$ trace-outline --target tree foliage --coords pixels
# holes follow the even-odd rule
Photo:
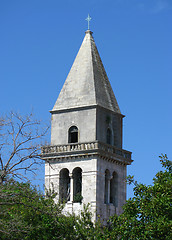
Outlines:
[[[129,184],[134,183],[134,197],[129,199],[124,206],[124,212],[118,217],[113,217],[110,219],[111,225],[107,235],[112,239],[116,239],[117,235],[121,239],[140,239],[144,240],[151,239],[159,239],[165,240],[172,239],[172,180],[172,162],[168,160],[167,155],[161,155],[160,160],[162,165],[165,169],[165,171],[159,171],[153,179],[153,185],[149,185],[139,184],[129,175],[128,180]]]
[[[66,240],[75,239],[94,239],[94,227],[93,223],[91,219],[92,215],[89,210],[89,206],[85,206],[84,209],[78,217],[74,214],[63,215],[63,205],[55,203],[54,199],[56,195],[55,192],[50,192],[45,196],[30,185],[30,183],[21,183],[11,180],[6,182],[0,186],[0,239],[7,240],[17,240],[24,239],[31,240],[35,239],[39,240],[46,239],[68,239]]]
[[[44,137],[47,131],[47,127],[41,127],[41,123],[33,118],[33,114],[23,117],[13,112],[4,118],[0,118],[0,214],[0,239],[5,240],[33,240],[64,239],[69,240],[73,239],[84,240],[105,239],[114,240],[118,239],[125,240],[145,240],[149,239],[168,240],[172,240],[172,196],[171,192],[172,182],[172,163],[165,154],[160,157],[160,161],[165,170],[159,171],[153,179],[153,185],[138,184],[133,177],[128,176],[128,184],[134,184],[134,197],[129,199],[124,206],[124,212],[119,216],[114,216],[110,218],[107,226],[102,226],[101,221],[92,222],[92,215],[89,210],[89,206],[84,206],[84,210],[77,216],[73,214],[64,215],[63,210],[64,204],[55,203],[54,199],[57,194],[53,191],[48,191],[45,195],[40,192],[28,182],[18,182],[15,178],[23,179],[22,171],[29,171],[34,172],[36,166],[41,160],[40,150],[41,144],[40,140]]]

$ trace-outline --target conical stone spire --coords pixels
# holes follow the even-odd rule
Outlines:
[[[86,30],[86,34],[79,51],[77,55],[70,71],[65,82],[57,100],[52,111],[52,112],[65,109],[69,109],[81,107],[95,106],[98,105],[112,111],[120,114],[120,110],[116,99],[109,81],[103,65],[96,46],[90,30]]]

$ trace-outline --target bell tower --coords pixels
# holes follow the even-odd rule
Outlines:
[[[112,89],[100,57],[91,31],[87,30],[84,39],[70,71],[54,106],[51,111],[51,145],[42,148],[42,157],[45,161],[45,184],[48,189],[53,185],[58,194],[57,201],[65,201],[65,211],[78,213],[83,208],[83,204],[89,203],[95,220],[99,214],[103,221],[106,220],[115,213],[120,214],[122,211],[122,207],[126,200],[126,167],[131,164],[131,152],[127,151],[122,148],[122,123],[124,115],[121,114],[118,104]]]

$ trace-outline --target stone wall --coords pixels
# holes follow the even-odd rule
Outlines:
[[[96,117],[97,117],[96,123],[97,121],[96,128],[96,140],[106,143],[107,142],[106,138],[107,132],[108,127],[111,130],[112,134],[112,140],[111,144],[119,148],[122,148],[122,117],[123,115],[115,113],[112,112],[107,109],[101,108],[102,107],[97,107],[97,113]]]
[[[52,162],[51,164],[47,163],[45,165],[45,184],[47,188],[51,188],[53,185],[55,190],[58,194],[56,200],[57,202],[59,199],[59,174],[61,169],[68,168],[70,177],[72,177],[72,172],[76,167],[80,167],[82,170],[82,195],[83,197],[82,204],[73,202],[72,196],[70,197],[70,201],[68,201],[65,207],[64,211],[72,213],[73,212],[77,214],[83,209],[83,204],[87,204],[90,203],[92,214],[93,212],[93,220],[96,220],[99,215],[101,217],[102,221],[106,222],[109,217],[114,214],[120,214],[122,211],[122,207],[125,202],[126,198],[126,185],[125,181],[126,175],[126,166],[124,165],[108,161],[97,156],[88,157],[84,156],[86,157],[79,159],[74,159],[76,158],[66,160],[59,162]],[[114,170],[118,177],[118,203],[116,207],[111,203],[105,204],[104,200],[105,190],[105,170],[108,169],[112,177]],[[72,190],[70,192],[72,195]]]
[[[68,143],[68,131],[71,126],[75,126],[77,127],[79,131],[78,142],[84,142],[95,141],[96,139],[96,108],[92,108],[94,109],[87,109],[81,110],[77,109],[76,111],[67,111],[60,113],[56,114],[52,114],[51,135],[51,145],[66,144]]]

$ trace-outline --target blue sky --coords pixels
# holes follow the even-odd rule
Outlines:
[[[161,153],[166,153],[172,159],[172,78],[172,0],[166,0],[72,0],[0,0],[0,80],[1,84],[0,105],[0,111],[2,115],[12,109],[26,115],[33,107],[36,117],[46,121],[50,120],[49,110],[51,110],[61,89],[81,44],[87,29],[87,23],[85,19],[89,13],[92,17],[91,28],[98,49],[121,110],[125,116],[124,123],[124,134],[123,148],[133,152],[134,163],[128,169],[128,174],[134,175],[137,180],[146,184],[151,184],[153,176],[160,168],[158,157]],[[40,169],[39,179],[43,179],[44,169]],[[132,196],[131,188],[129,188],[128,196]],[[39,184],[43,182],[36,180]]]

